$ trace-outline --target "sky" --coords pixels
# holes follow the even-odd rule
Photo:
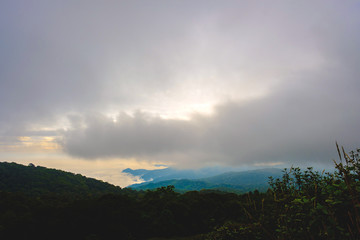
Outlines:
[[[360,1],[315,0],[293,1],[278,0],[270,1],[160,0],[104,1],[80,0],[76,1],[2,0],[0,7],[0,161],[39,165],[75,172],[123,186],[140,181],[120,172],[126,167],[154,169],[164,165],[179,168],[196,168],[214,166],[228,166],[236,168],[248,168],[298,166],[332,167],[337,155],[335,141],[349,151],[360,147]]]

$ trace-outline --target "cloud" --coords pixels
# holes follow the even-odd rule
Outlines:
[[[147,160],[156,159],[181,165],[211,162],[223,162],[227,164],[243,164],[262,162],[329,160],[335,139],[345,145],[355,145],[359,142],[355,131],[359,116],[359,75],[360,47],[358,1],[303,1],[299,2],[275,1],[264,3],[249,1],[160,1],[149,3],[141,1],[101,3],[94,1],[65,2],[61,1],[1,1],[0,6],[0,33],[2,37],[0,44],[0,141],[5,145],[15,143],[19,136],[45,136],[52,134],[62,137],[61,144],[69,155],[90,159],[106,157],[134,157]],[[201,115],[213,106],[213,115]],[[112,116],[122,111],[115,124]],[[187,121],[172,118],[190,116]],[[191,116],[192,110],[200,113]]]
[[[74,3],[57,2],[5,1],[2,5],[1,33],[3,37],[0,47],[2,51],[0,62],[0,99],[2,103],[0,121],[3,127],[14,129],[21,125],[28,129],[35,122],[46,124],[57,121],[60,116],[69,112],[96,111],[108,111],[120,109],[151,108],[157,110],[168,110],[163,101],[175,106],[181,100],[187,104],[217,102],[232,98],[243,98],[264,94],[276,83],[281,81],[295,70],[318,67],[323,61],[323,53],[333,48],[332,44],[343,45],[343,41],[353,41],[352,45],[343,48],[348,51],[357,45],[358,34],[354,32],[358,21],[351,4],[311,1],[311,4],[278,2],[274,3],[257,3],[230,1],[223,3],[215,1],[176,2],[160,1],[155,5],[141,1],[104,3],[81,1]],[[346,12],[347,19],[333,10]],[[356,35],[349,39],[349,34]]]
[[[63,145],[65,150],[73,155],[87,158],[110,157],[121,157],[125,158],[139,156],[155,155],[162,152],[167,152],[187,150],[197,145],[198,140],[195,133],[197,130],[195,125],[191,122],[180,120],[166,120],[159,117],[153,117],[147,114],[140,112],[136,112],[133,117],[125,113],[119,114],[115,122],[112,118],[106,117],[100,114],[91,114],[84,117],[84,127],[71,129],[65,132]]]
[[[226,102],[216,107],[212,115],[195,114],[188,120],[164,119],[137,111],[133,116],[124,113],[120,114],[115,122],[110,118],[97,115],[92,115],[85,118],[83,128],[75,128],[64,133],[63,144],[65,151],[71,155],[90,159],[112,157],[146,159],[150,161],[155,159],[178,165],[205,165],[220,162],[226,165],[270,164],[274,162],[293,163],[330,163],[335,156],[335,140],[346,146],[353,147],[359,146],[360,138],[356,131],[360,117],[360,98],[358,94],[359,84],[353,81],[353,89],[347,89],[348,81],[339,81],[336,69],[320,75],[311,73],[302,75],[305,79],[287,85],[283,85],[270,95],[259,99],[246,102]]]

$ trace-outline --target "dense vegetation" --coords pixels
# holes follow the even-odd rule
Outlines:
[[[155,190],[137,191],[123,189],[118,192],[95,195],[85,194],[75,200],[67,195],[57,195],[39,194],[35,196],[2,189],[0,193],[0,239],[151,239],[183,237],[183,239],[360,239],[360,218],[359,213],[360,201],[360,161],[358,151],[348,154],[339,151],[340,162],[336,163],[334,173],[317,172],[310,168],[303,171],[297,167],[284,170],[282,177],[270,180],[270,189],[265,192],[254,191],[244,194],[225,193],[211,190],[191,191],[182,194],[175,192],[172,186],[164,187]]]

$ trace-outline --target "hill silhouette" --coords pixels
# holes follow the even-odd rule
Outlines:
[[[26,166],[16,163],[0,162],[0,191],[9,192],[17,192],[28,195],[32,195],[55,194],[59,195],[63,194],[75,196],[88,195],[99,195],[109,193],[120,193],[121,188],[102,181],[76,174],[59,170],[47,168],[30,164]]]

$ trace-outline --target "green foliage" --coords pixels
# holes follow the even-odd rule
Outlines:
[[[34,184],[31,190],[23,188],[22,176],[13,177],[5,168],[0,168],[0,175],[9,177],[15,183],[11,184],[3,180],[0,186],[8,191],[0,191],[0,239],[184,239],[207,239],[211,240],[254,239],[287,240],[308,239],[360,239],[359,217],[360,197],[360,167],[359,150],[347,154],[339,149],[339,161],[335,163],[335,172],[319,172],[309,168],[304,170],[294,167],[284,170],[281,177],[269,180],[270,188],[265,192],[254,191],[243,194],[226,193],[215,190],[189,191],[182,194],[175,191],[174,186],[161,187],[154,190],[146,190],[134,191],[130,189],[108,192],[113,188],[100,182],[80,176],[72,175],[68,178],[60,171],[47,171],[43,168],[32,166],[27,167],[41,175],[31,179],[46,179],[57,187],[51,187],[44,183]],[[85,193],[81,198],[58,194],[47,194],[55,189],[73,189],[74,186],[81,191],[87,186]],[[32,174],[23,170],[22,175]],[[60,184],[56,182],[61,180],[65,181]],[[82,183],[78,186],[79,177]]]
[[[358,153],[351,152],[350,156],[343,150],[341,155],[339,149],[340,164],[335,162],[335,173],[320,173],[310,168],[302,172],[299,168],[291,168],[289,171],[285,170],[282,179],[270,179],[270,183],[272,190],[276,207],[272,208],[275,215],[279,216],[276,228],[278,238],[291,239],[304,239],[304,235],[308,239],[360,239],[360,230],[359,226],[360,220],[358,210],[359,206],[360,186],[359,177],[360,163]],[[341,162],[344,158],[345,163]],[[356,152],[360,152],[359,148]]]

